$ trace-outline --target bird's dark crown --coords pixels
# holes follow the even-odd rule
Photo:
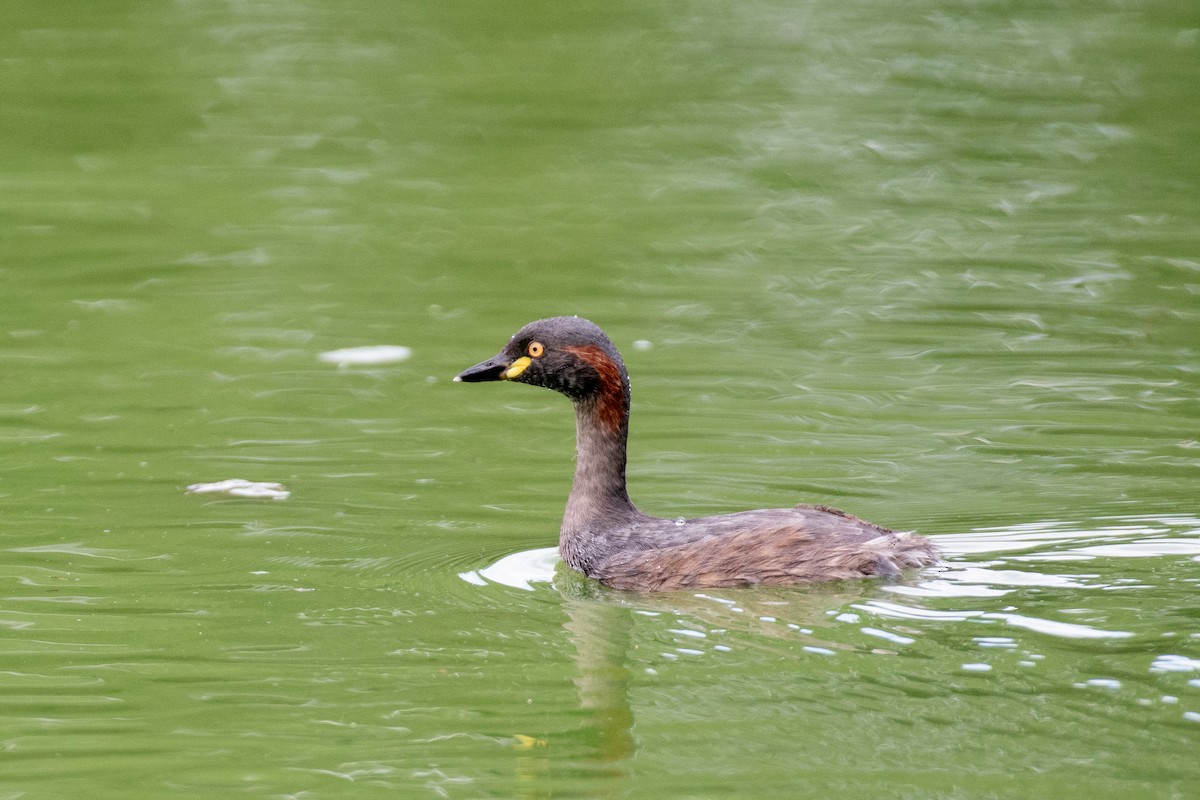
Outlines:
[[[537,341],[548,349],[594,345],[604,350],[609,356],[619,360],[619,354],[611,341],[601,328],[587,319],[571,316],[562,316],[538,320],[527,324],[513,335],[505,351],[516,358],[525,355],[530,344]]]

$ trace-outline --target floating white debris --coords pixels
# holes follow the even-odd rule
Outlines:
[[[187,486],[187,494],[226,494],[230,496],[257,499],[265,499],[282,500],[290,497],[290,492],[283,484],[272,482],[257,482],[240,479],[230,479],[222,481],[207,483],[198,483]]]
[[[320,361],[335,364],[340,368],[352,366],[368,366],[403,362],[412,355],[411,347],[392,345],[374,345],[339,349],[320,353],[318,357]]]
[[[993,669],[991,665],[984,663],[966,663],[961,665],[961,670],[969,672],[988,672]]]

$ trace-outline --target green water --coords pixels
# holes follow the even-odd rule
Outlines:
[[[1200,11],[1183,2],[660,3],[39,2],[0,3],[0,798],[716,797],[1008,798],[1193,798],[1200,785]],[[552,548],[573,465],[573,417],[565,399],[527,386],[452,384],[455,372],[494,353],[524,321],[566,312],[594,318],[622,348],[634,379],[631,495],[647,511],[673,517],[815,501],[938,538],[947,563],[901,582],[642,596],[605,591],[555,566]],[[284,483],[284,501],[186,494],[188,485],[234,478]],[[412,348],[404,362],[336,366],[321,353],[380,344]]]

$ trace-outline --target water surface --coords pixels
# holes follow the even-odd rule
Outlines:
[[[731,796],[1186,798],[1200,785],[1200,635],[1195,600],[1200,573],[1200,338],[1199,17],[1185,4],[705,3],[455,5],[270,1],[0,5],[0,257],[0,503],[0,797],[726,797]],[[522,386],[461,386],[448,378],[497,350],[524,321],[567,312],[601,323],[625,353],[635,384],[630,493],[647,512],[676,517],[814,501],[937,538],[947,562],[898,582],[640,596],[606,591],[557,566],[552,549],[573,463],[572,413],[563,398]],[[189,485],[235,479],[282,484],[285,500],[186,493]]]

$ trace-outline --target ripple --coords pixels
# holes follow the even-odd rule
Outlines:
[[[1117,544],[1092,546],[1077,548],[1071,552],[1088,555],[1090,557],[1135,558],[1175,555],[1190,555],[1200,558],[1200,539],[1186,539],[1165,538],[1142,541],[1136,541]]]
[[[965,663],[961,665],[961,669],[966,672],[989,672],[993,669],[992,665],[984,663]]]
[[[121,550],[90,547],[81,542],[60,543],[22,547],[9,548],[7,552],[34,554],[52,554],[121,561],[141,561],[162,559],[162,555],[135,556]]]
[[[469,583],[484,587],[490,583],[531,591],[534,583],[552,583],[560,559],[557,546],[517,552],[503,557],[487,567],[481,569],[459,573],[459,577]]]
[[[1062,638],[1075,639],[1120,639],[1133,637],[1134,633],[1123,631],[1109,631],[1086,625],[1049,620],[1013,613],[983,613],[980,618],[1001,620],[1012,626]]]
[[[894,644],[905,645],[914,643],[916,640],[910,637],[904,636],[882,629],[867,626],[860,628],[860,632],[864,634],[884,639]]]
[[[1149,668],[1151,673],[1181,673],[1200,672],[1200,659],[1171,654],[1158,656]]]
[[[1096,520],[1101,524],[1089,525],[1059,520],[1040,521],[1001,528],[982,528],[960,534],[931,536],[948,560],[939,570],[927,570],[915,584],[899,584],[885,587],[891,593],[917,598],[1000,597],[1016,589],[1040,588],[1081,589],[1133,588],[1147,585],[1127,576],[1112,577],[1111,571],[1083,573],[1036,569],[1036,563],[1071,564],[1108,559],[1141,559],[1187,556],[1200,561],[1200,527],[1194,515],[1141,515],[1127,518],[1107,517]],[[981,562],[978,557],[989,555],[1003,557]],[[1020,570],[1008,565],[1010,561],[1020,562]]]
[[[959,622],[979,616],[985,612],[978,610],[938,610],[906,605],[882,600],[872,600],[862,604],[856,604],[855,608],[877,616],[896,619],[915,620],[925,620],[939,622]]]

